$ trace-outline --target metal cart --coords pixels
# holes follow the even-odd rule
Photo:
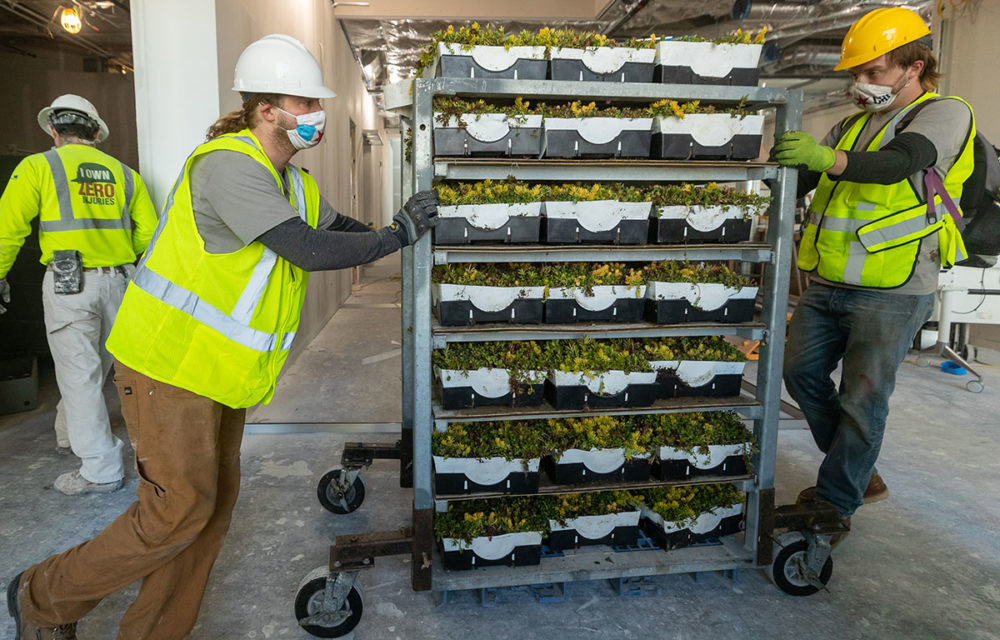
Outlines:
[[[296,616],[304,629],[319,637],[338,637],[349,632],[360,621],[362,605],[355,578],[379,556],[410,553],[413,590],[446,591],[607,578],[624,578],[688,572],[762,568],[772,565],[776,530],[801,531],[779,541],[783,546],[773,567],[776,584],[788,593],[804,595],[822,588],[831,575],[829,535],[842,531],[837,514],[808,505],[775,508],[773,487],[780,407],[781,379],[796,192],[796,171],[767,163],[642,160],[536,160],[435,158],[432,153],[432,103],[434,96],[470,96],[502,99],[613,100],[617,103],[649,103],[665,98],[734,104],[745,98],[751,107],[774,109],[776,133],[801,126],[802,92],[773,88],[440,78],[413,82],[411,119],[403,118],[403,140],[412,128],[412,160],[404,167],[403,195],[431,188],[433,180],[516,179],[542,181],[701,182],[770,181],[773,195],[766,242],[723,245],[565,246],[553,245],[433,246],[429,234],[403,252],[403,407],[402,440],[391,446],[350,442],[345,448],[342,468],[329,472],[319,485],[319,498],[329,510],[346,514],[361,505],[366,490],[359,471],[376,459],[400,459],[400,486],[413,486],[412,525],[397,531],[336,537],[328,565],[318,568],[304,579],[296,600]],[[446,429],[449,422],[719,410],[734,410],[751,421],[758,444],[751,474],[735,478],[701,478],[688,482],[602,485],[599,490],[730,481],[747,494],[745,533],[723,537],[720,545],[609,554],[606,547],[584,548],[545,560],[535,567],[497,567],[468,571],[445,571],[433,537],[433,512],[446,510],[449,501],[491,496],[436,496],[432,479],[431,438],[434,429]],[[754,394],[735,398],[682,398],[658,401],[650,408],[558,412],[550,407],[444,410],[432,395],[431,351],[452,342],[469,341],[708,335],[735,335],[762,342]],[[431,266],[475,262],[648,261],[663,260],[737,260],[764,265],[762,321],[735,325],[707,324],[683,325],[560,325],[441,327],[431,316]],[[598,488],[543,486],[540,493],[567,493]]]

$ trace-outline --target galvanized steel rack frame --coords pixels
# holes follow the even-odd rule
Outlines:
[[[342,624],[345,633],[358,622],[343,607],[360,569],[373,566],[377,556],[411,553],[412,588],[437,592],[607,578],[629,578],[662,574],[765,567],[772,562],[772,536],[775,528],[816,527],[816,510],[806,505],[774,510],[774,472],[781,401],[781,375],[792,250],[797,171],[768,163],[646,160],[540,160],[436,158],[432,155],[433,99],[437,96],[585,100],[648,103],[665,98],[733,104],[744,100],[751,108],[775,110],[775,135],[801,126],[802,96],[801,91],[752,87],[437,78],[412,82],[412,118],[400,118],[403,141],[412,133],[412,156],[402,167],[402,198],[432,187],[434,180],[517,179],[547,181],[695,182],[769,180],[773,190],[765,243],[621,246],[433,246],[430,233],[402,252],[402,437],[395,446],[349,442],[343,451],[343,470],[331,471],[320,483],[321,500],[331,501],[327,489],[338,489],[330,509],[343,514],[356,508],[365,496],[358,472],[375,459],[400,459],[400,486],[413,488],[412,524],[399,530],[338,537],[330,550],[329,573],[310,574],[299,592],[311,613],[298,621],[307,629],[314,623],[327,630]],[[621,483],[567,487],[542,484],[540,494],[721,482],[731,483],[747,493],[745,536],[726,536],[720,545],[620,553],[594,546],[547,558],[537,566],[447,572],[434,545],[433,514],[452,501],[498,496],[494,494],[434,496],[431,449],[433,431],[457,421],[677,412],[732,409],[753,422],[757,446],[752,475],[678,482]],[[511,409],[493,407],[447,411],[433,401],[431,352],[452,342],[507,340],[710,335],[734,335],[761,341],[755,396],[734,398],[679,398],[658,401],[650,408],[589,411],[557,411],[548,406]],[[434,265],[466,262],[647,261],[662,260],[736,260],[764,264],[762,321],[739,324],[700,323],[683,325],[619,324],[443,327],[432,318],[431,272]]]
[[[635,182],[771,180],[773,190],[765,244],[657,246],[432,246],[430,233],[402,252],[403,408],[402,466],[405,477],[411,468],[414,493],[412,543],[413,588],[442,591],[577,580],[761,567],[771,563],[774,516],[774,481],[788,289],[790,278],[797,171],[766,163],[636,160],[595,161],[434,158],[432,151],[432,102],[436,95],[507,99],[514,97],[647,103],[665,98],[722,103],[745,101],[750,107],[775,109],[775,135],[801,126],[802,92],[775,88],[438,78],[413,82],[413,119],[402,118],[403,140],[412,128],[412,158],[403,168],[402,197],[430,188],[435,180],[471,180],[515,178],[525,180],[590,180]],[[537,567],[494,567],[477,571],[445,571],[435,547],[432,534],[433,509],[446,509],[448,501],[487,496],[434,496],[432,482],[431,440],[434,429],[455,421],[585,415],[582,413],[531,408],[446,411],[432,401],[431,351],[450,342],[498,340],[687,335],[737,335],[762,341],[755,398],[696,400],[685,398],[659,401],[649,409],[602,410],[596,413],[615,414],[734,409],[753,421],[758,444],[752,477],[727,479],[748,493],[744,542],[731,535],[720,546],[684,548],[668,552],[609,553],[601,548],[577,551],[560,558],[547,558]],[[526,327],[441,327],[431,318],[431,270],[434,265],[460,262],[607,261],[689,260],[736,260],[764,263],[762,322],[739,325],[547,325]],[[590,487],[569,487],[567,491],[594,490]]]

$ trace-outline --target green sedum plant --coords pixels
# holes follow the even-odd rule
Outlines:
[[[667,184],[650,186],[645,192],[646,197],[655,207],[674,206],[681,205],[690,207],[697,206],[721,206],[725,209],[733,207],[760,209],[765,208],[770,202],[772,198],[721,186],[713,182],[701,187],[690,184],[671,185]]]
[[[490,537],[510,533],[536,531],[543,532],[548,531],[548,520],[543,509],[538,508],[537,498],[525,497],[503,497],[489,500],[450,501],[447,513],[435,513],[434,529],[437,539],[448,538],[458,538],[468,542],[477,537]]]
[[[502,457],[507,460],[537,458],[547,455],[551,448],[547,433],[542,424],[535,421],[483,421],[485,422],[450,423],[446,432],[434,432],[432,442],[432,454],[439,456],[461,458],[479,458]]]
[[[531,184],[511,179],[501,181],[488,180],[471,183],[466,182],[446,183],[437,183],[434,188],[438,195],[440,204],[446,206],[484,204],[510,204],[515,203],[538,202],[545,200],[548,192],[548,187],[541,184]]]
[[[701,514],[719,507],[729,507],[744,501],[746,495],[731,484],[716,484],[710,485],[675,487],[659,487],[642,490],[641,495],[645,506],[669,522],[688,522]]]
[[[665,282],[708,283],[715,283],[737,289],[750,285],[752,281],[747,277],[732,271],[723,264],[696,265],[689,262],[673,261],[663,261],[645,266],[644,272],[647,281]]]
[[[721,445],[738,444],[755,441],[753,435],[736,412],[726,411],[722,412],[702,412],[663,414],[647,414],[631,416],[626,420],[630,429],[648,429],[650,433],[649,439],[652,447],[668,446],[689,452],[699,449],[705,452],[708,445]]]
[[[739,362],[745,360],[745,355],[735,347],[725,340],[717,337],[682,337],[680,338],[655,338],[635,339],[639,344],[640,351],[650,360],[654,361],[663,360],[730,361]]]
[[[583,418],[557,419],[547,419],[545,427],[550,448],[557,461],[563,452],[570,449],[578,449],[586,451],[593,449],[612,449],[623,448],[628,459],[634,456],[650,452],[650,438],[653,428],[649,425],[629,425],[624,420],[611,416],[595,416]]]
[[[518,96],[512,104],[496,103],[487,103],[484,99],[472,100],[464,100],[460,98],[446,97],[436,97],[433,103],[433,108],[436,122],[442,126],[446,126],[452,117],[458,118],[463,115],[470,114],[475,115],[477,120],[484,114],[503,114],[513,118],[521,123],[525,122],[523,116],[537,113],[530,108],[530,102]],[[459,127],[464,128],[465,124],[459,119]]]
[[[543,286],[548,284],[545,272],[539,269],[537,265],[529,263],[459,263],[435,266],[432,271],[432,282],[459,285],[489,286],[502,287],[520,287]]]
[[[572,493],[552,497],[545,506],[548,519],[558,522],[561,526],[565,526],[568,520],[581,517],[606,515],[638,510],[642,504],[641,497],[637,494],[626,491],[610,491],[604,492]]]
[[[699,100],[689,101],[683,103],[670,99],[662,99],[646,107],[647,117],[675,117],[682,119],[689,114],[727,114],[741,118],[751,114],[754,110],[747,105],[747,99],[745,95],[736,105],[720,106],[708,104],[703,106]]]
[[[621,370],[628,372],[651,371],[648,356],[642,348],[642,344],[633,339],[619,339],[597,340],[589,337],[575,340],[549,340],[542,348],[543,357],[551,369],[567,372],[580,372],[591,377],[610,370]]]

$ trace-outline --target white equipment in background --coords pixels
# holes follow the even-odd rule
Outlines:
[[[968,390],[977,394],[983,390],[983,377],[950,347],[951,324],[956,323],[979,324],[1000,324],[1000,265],[985,268],[957,266],[941,273],[931,320],[939,322],[936,349],[939,354],[959,364],[976,377],[965,385]],[[922,359],[921,364],[928,367],[930,362]]]

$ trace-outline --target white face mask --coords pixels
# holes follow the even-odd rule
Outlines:
[[[294,148],[301,150],[312,148],[318,144],[322,139],[326,121],[325,111],[321,110],[296,116],[274,105],[274,108],[291,117],[295,118],[297,125],[295,129],[285,130]]]
[[[910,85],[910,81],[906,79],[904,74],[902,79],[906,81],[903,86],[895,90],[893,86],[888,86],[854,82],[848,90],[848,96],[852,98],[859,107],[870,112],[879,112],[887,109],[893,104],[897,94]]]

